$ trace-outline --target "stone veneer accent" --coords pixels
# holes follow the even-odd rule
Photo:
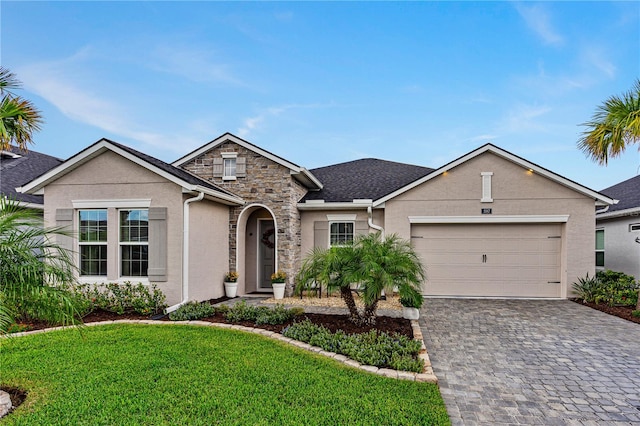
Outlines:
[[[278,239],[277,254],[278,268],[286,273],[288,277],[294,277],[301,263],[301,221],[297,203],[308,191],[290,175],[290,169],[266,158],[231,141],[227,141],[193,159],[182,166],[186,170],[227,190],[243,198],[247,204],[258,203],[268,206],[274,213],[277,225]],[[238,158],[246,158],[246,177],[239,177],[234,181],[225,181],[220,177],[213,177],[213,158],[222,158],[222,152],[235,152]],[[230,208],[229,219],[229,270],[235,269],[237,244],[236,233],[238,219],[245,206]],[[293,280],[287,280],[286,294],[291,296],[293,289]]]

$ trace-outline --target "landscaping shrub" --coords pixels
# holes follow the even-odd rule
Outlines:
[[[595,277],[586,276],[573,283],[573,288],[579,298],[585,302],[594,303],[603,303],[612,306],[635,306],[638,299],[638,290],[640,287],[633,276],[627,275],[621,272],[607,270],[597,272]]]
[[[193,301],[181,306],[175,311],[169,314],[169,320],[175,321],[198,320],[207,317],[213,316],[215,313],[215,309],[210,303],[206,302],[201,303]]]
[[[257,325],[264,324],[276,325],[277,324],[283,324],[289,321],[294,318],[299,310],[297,309],[288,309],[279,304],[272,308],[264,307],[258,308],[258,313],[255,322]]]
[[[601,290],[596,294],[595,303],[605,303],[611,306],[619,305],[626,306],[636,306],[638,295],[638,284],[633,276],[627,275],[621,272],[608,270],[597,272],[596,277],[601,284]]]
[[[640,310],[636,310],[632,311],[632,316],[635,317],[640,318]]]
[[[342,354],[363,364],[416,372],[423,372],[424,362],[416,357],[421,348],[421,343],[400,334],[391,335],[373,330],[367,333],[346,334],[340,330],[335,333],[330,332],[326,327],[316,325],[305,319],[286,328],[281,332],[284,336],[320,347],[325,350]]]
[[[152,315],[158,313],[166,307],[165,301],[166,297],[155,285],[147,286],[140,283],[134,285],[128,281],[122,284],[116,283],[79,285],[78,291],[90,302],[91,310],[100,309],[122,315],[122,314],[134,312],[143,315]]]
[[[577,297],[585,302],[594,302],[600,283],[595,276],[590,277],[588,273],[585,277],[579,278],[578,281],[573,283],[573,289]]]
[[[289,309],[285,308],[284,305],[277,305],[273,308],[262,306],[258,307],[247,305],[244,300],[227,309],[224,314],[227,321],[234,323],[245,321],[253,322],[258,325],[263,324],[269,324],[274,325],[286,323],[296,316],[302,313],[299,308]]]

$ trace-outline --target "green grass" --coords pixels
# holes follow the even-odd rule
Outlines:
[[[389,379],[351,369],[334,361],[264,337],[230,330],[180,325],[129,325],[120,324],[84,328],[83,332],[68,330],[0,340],[0,384],[24,388],[29,391],[27,402],[2,421],[3,425],[67,424],[82,425],[321,425],[447,425],[449,421],[437,385]]]

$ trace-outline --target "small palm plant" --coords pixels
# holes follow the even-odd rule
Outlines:
[[[296,293],[306,290],[318,284],[325,286],[330,290],[338,289],[349,311],[351,320],[355,323],[361,325],[375,324],[377,305],[383,291],[392,292],[396,287],[400,294],[409,296],[417,301],[425,277],[424,268],[420,259],[408,241],[402,239],[395,234],[384,238],[378,232],[356,238],[353,244],[325,249],[316,248],[307,256],[297,277]],[[359,288],[365,307],[361,313],[357,308],[352,292],[354,284]]]
[[[53,241],[51,237],[69,234],[58,227],[43,227],[42,220],[38,214],[32,210],[22,207],[17,201],[0,198],[0,334],[4,334],[16,319],[22,320],[35,319],[63,325],[79,323],[78,301],[63,287],[73,283],[75,268],[70,252]]]

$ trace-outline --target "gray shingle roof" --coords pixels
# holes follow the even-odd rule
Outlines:
[[[174,166],[163,161],[121,144],[107,139],[103,139],[110,143],[141,159],[178,178],[190,184],[203,186],[203,187],[217,191],[232,196],[237,197],[237,195],[208,181],[200,178],[190,173],[183,169]]]
[[[24,185],[62,163],[61,159],[31,150],[24,151],[12,146],[8,151],[21,156],[17,158],[2,155],[0,159],[0,194],[7,197],[16,199],[23,202],[43,205],[43,195],[38,195],[24,194],[16,192],[15,188]]]
[[[602,190],[600,192],[612,198],[619,200],[619,203],[610,206],[607,212],[611,212],[634,208],[640,207],[640,175],[639,175]]]
[[[310,170],[324,186],[322,190],[308,193],[302,200],[325,200],[325,202],[350,202],[355,199],[368,199],[377,200],[431,173],[434,169],[425,167],[377,159],[367,158],[314,169]]]

